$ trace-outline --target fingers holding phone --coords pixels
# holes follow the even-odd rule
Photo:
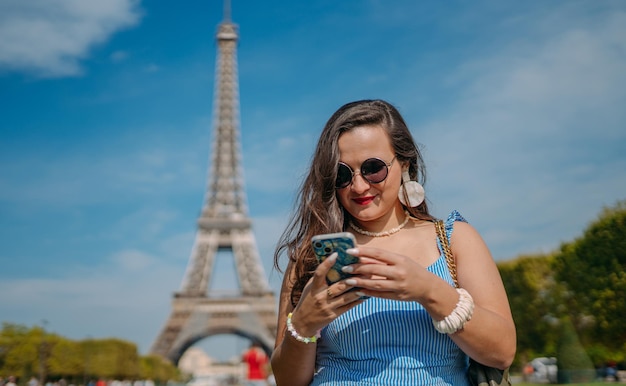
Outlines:
[[[346,284],[342,277],[347,276],[341,270],[342,265],[337,265],[337,261],[339,256],[339,252],[333,251],[329,255],[322,258],[318,267],[315,272],[314,279],[315,283],[310,283],[312,293],[319,294],[318,300],[329,302],[336,300],[343,294],[354,289],[353,286]],[[355,300],[355,296],[353,295],[344,299],[340,302],[333,302],[341,305]],[[337,279],[331,281],[330,278]]]
[[[346,232],[327,234],[313,236],[311,241],[312,247],[316,257],[321,264],[333,253],[337,254],[336,259],[327,273],[326,276],[327,283],[330,285],[351,276],[351,275],[342,271],[342,267],[351,264],[358,263],[358,258],[347,253],[346,250],[354,248],[356,243],[353,234]]]
[[[359,262],[359,258],[346,252],[350,249],[354,249],[356,245],[355,236],[348,232],[342,232],[338,233],[317,235],[312,238],[311,242],[313,250],[320,264],[324,263],[330,255],[336,253],[336,259],[326,274],[326,280],[329,287],[327,291],[328,297],[334,297],[355,289],[344,280],[354,276],[347,270],[343,268]],[[366,297],[359,294],[358,298],[366,298]]]
[[[292,322],[297,326],[299,332],[303,334],[300,329],[305,332],[317,331],[351,308],[363,301],[361,297],[363,294],[357,292],[354,287],[347,284],[345,279],[353,275],[343,271],[342,267],[359,262],[358,258],[347,254],[346,250],[355,246],[354,235],[341,233],[337,234],[319,235],[312,238],[311,244],[319,263],[313,276],[304,289],[301,297],[293,312]]]

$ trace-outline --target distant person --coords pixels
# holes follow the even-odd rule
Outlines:
[[[39,381],[33,375],[28,382],[28,386],[39,386]]]
[[[16,380],[14,376],[9,376],[8,379],[7,383],[5,383],[5,386],[17,386],[16,384]]]
[[[533,373],[534,373],[534,369],[532,365],[529,363],[528,363],[524,366],[523,371],[523,379],[525,382],[530,381],[531,378]]]
[[[269,356],[265,353],[257,342],[253,342],[247,350],[243,353],[242,358],[243,362],[245,363],[247,368],[246,375],[246,385],[251,386],[264,386],[268,385],[267,381],[268,373],[267,369],[269,362]]]
[[[606,368],[606,380],[611,380],[616,382],[619,381],[619,378],[617,370],[617,364],[613,362],[609,362],[609,363]]]

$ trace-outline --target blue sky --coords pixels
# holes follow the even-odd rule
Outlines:
[[[272,269],[273,246],[287,220],[295,193],[323,124],[337,107],[354,99],[383,98],[395,104],[405,117],[417,141],[422,144],[429,174],[425,188],[434,214],[442,218],[456,208],[482,233],[497,260],[550,251],[577,237],[601,211],[626,195],[626,2],[588,0],[503,2],[494,0],[454,1],[313,0],[304,2],[233,0],[232,20],[240,26],[239,61],[243,163],[249,209],[266,273],[274,290],[278,290],[281,276]],[[76,0],[2,0],[0,10],[0,321],[34,325],[46,320],[50,330],[74,339],[115,336],[135,342],[145,354],[170,313],[171,294],[179,288],[186,268],[205,191],[210,155],[216,50],[215,31],[222,18],[222,1],[110,0],[102,3]],[[224,273],[219,286],[229,287],[234,278],[228,257],[220,257],[216,270]]]

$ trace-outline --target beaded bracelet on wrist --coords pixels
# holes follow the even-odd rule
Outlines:
[[[293,337],[298,341],[302,342],[306,344],[311,343],[315,343],[320,337],[321,336],[319,330],[314,336],[310,337],[304,337],[299,334],[296,330],[292,323],[292,313],[288,314],[286,325],[287,323],[287,329],[291,335]]]
[[[446,317],[440,321],[433,320],[433,325],[438,332],[448,334],[452,334],[460,330],[464,327],[465,323],[469,321],[473,315],[474,305],[473,299],[469,293],[465,289],[457,288],[457,292],[459,293],[459,299],[453,311]]]

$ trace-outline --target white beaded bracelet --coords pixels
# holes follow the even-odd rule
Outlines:
[[[311,343],[315,343],[321,336],[319,330],[314,336],[310,337],[304,337],[299,334],[295,329],[292,323],[292,313],[288,314],[286,325],[287,323],[287,328],[291,335],[292,336],[298,341],[302,342],[306,344]]]
[[[459,299],[454,310],[446,317],[440,321],[433,320],[433,325],[438,332],[446,334],[452,334],[462,329],[466,322],[470,320],[473,314],[474,306],[473,298],[471,296],[465,289],[458,288],[456,289],[459,294]]]

